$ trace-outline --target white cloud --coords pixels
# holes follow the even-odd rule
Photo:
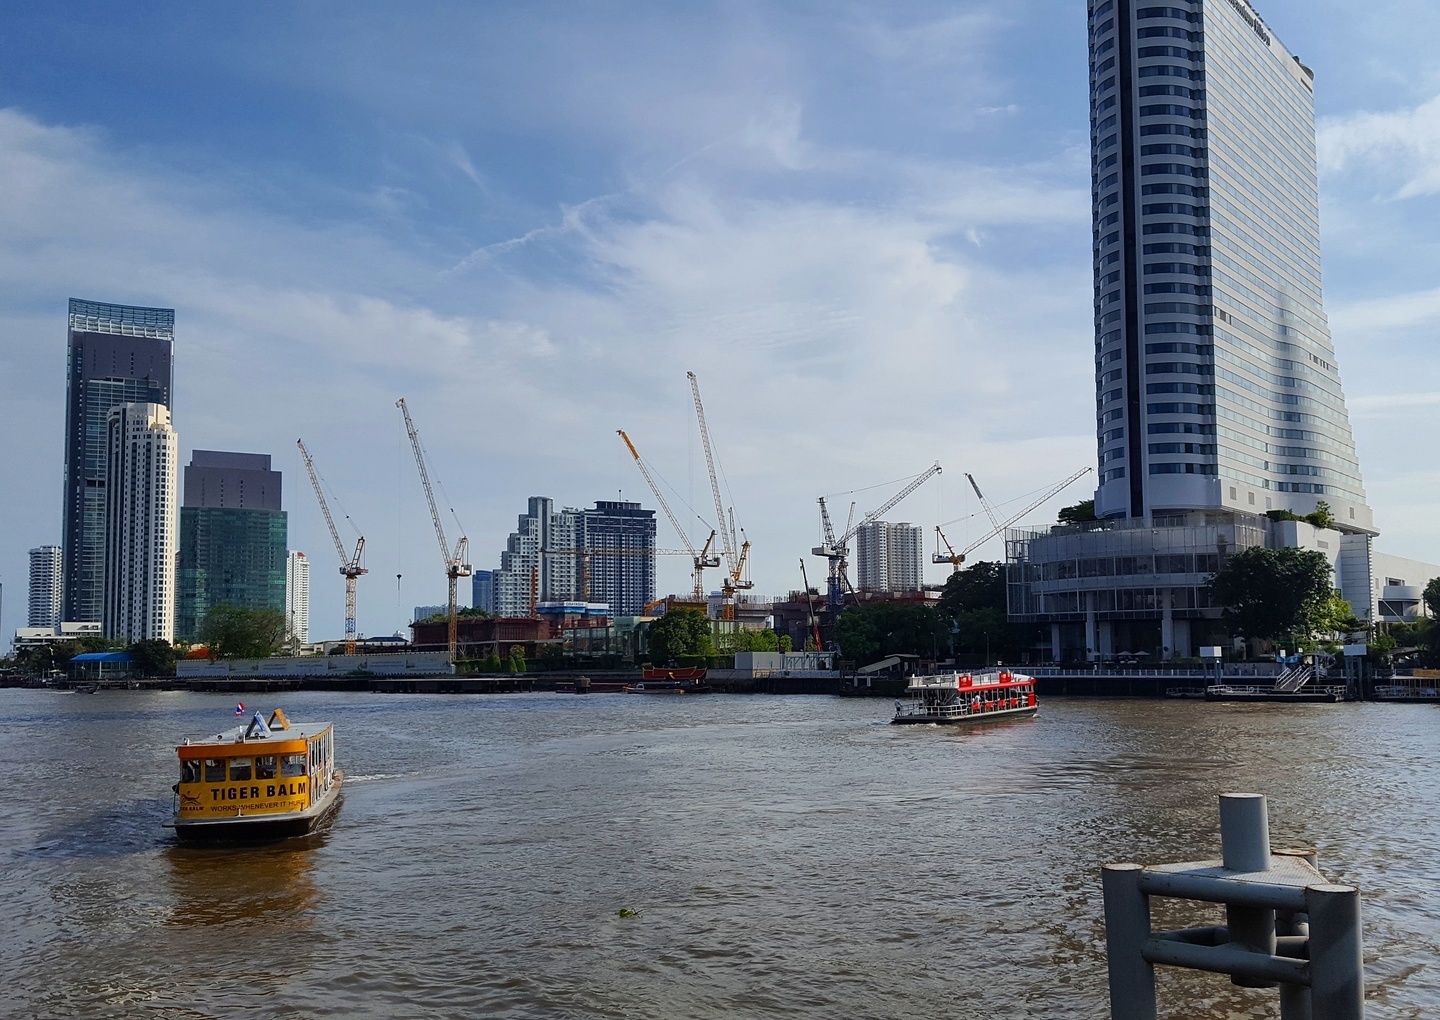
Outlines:
[[[1380,113],[1362,112],[1324,119],[1318,126],[1318,153],[1322,170],[1335,173],[1353,170],[1365,170],[1390,183],[1396,198],[1405,199],[1440,192],[1440,95],[1413,108]]]

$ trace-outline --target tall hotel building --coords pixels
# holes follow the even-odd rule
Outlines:
[[[41,546],[29,550],[28,627],[58,629],[61,619],[62,597],[62,552],[59,546]]]
[[[1011,617],[1051,624],[1055,657],[1102,657],[1125,649],[1184,656],[1218,634],[1219,609],[1209,605],[1204,584],[1228,555],[1254,545],[1309,543],[1328,551],[1342,591],[1362,616],[1371,603],[1370,538],[1374,533],[1322,299],[1312,71],[1287,50],[1245,0],[1092,0],[1089,6],[1096,398],[1099,479],[1095,526],[1009,534]],[[1313,512],[1321,500],[1333,508],[1334,531],[1277,527],[1266,511]]]
[[[107,430],[111,409],[127,403],[146,403],[170,407],[173,382],[173,310],[120,305],[71,298],[68,319],[68,367],[62,550],[63,620],[100,622],[104,613],[106,504],[107,498]]]
[[[104,539],[103,630],[105,637],[130,641],[173,638],[177,547],[178,444],[167,407],[153,403],[126,403],[110,410],[108,421],[108,464]]]

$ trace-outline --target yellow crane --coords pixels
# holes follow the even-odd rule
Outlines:
[[[704,452],[717,516],[716,525],[720,533],[727,571],[722,581],[722,619],[734,620],[736,591],[754,588],[748,576],[748,563],[750,544],[742,529],[736,527],[733,507],[727,512],[724,506],[712,444],[695,372],[687,372]]]
[[[706,597],[703,575],[703,569],[720,566],[720,557],[710,551],[717,535],[716,530],[712,530],[702,549],[697,550],[666,501],[657,483],[624,429],[617,431],[662,509],[686,547],[693,563],[692,578],[694,599],[703,601]]]
[[[468,576],[473,572],[468,561],[468,537],[462,534],[451,551],[436,502],[418,432],[413,423],[403,396],[395,404],[402,412],[406,429],[411,443],[445,567],[448,584],[448,648],[450,660],[455,661],[458,639],[458,619],[457,582],[459,577]]]
[[[356,648],[356,582],[358,577],[368,572],[362,565],[365,540],[362,534],[358,538],[353,555],[347,557],[344,545],[332,516],[310,454],[302,439],[296,440],[324,518],[328,527],[341,563],[340,572],[345,578],[345,647],[347,655],[354,655]]]
[[[1040,496],[1003,522],[999,520],[994,508],[985,497],[970,474],[966,474],[992,526],[991,530],[957,553],[944,534],[940,525],[936,525],[937,547],[931,561],[936,564],[949,563],[952,567],[952,574],[959,571],[967,555],[1061,491],[1093,469],[1087,466],[1075,472],[1062,481],[1049,488]],[[943,543],[946,553],[940,553],[939,547]]]

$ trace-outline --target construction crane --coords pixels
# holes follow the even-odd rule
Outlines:
[[[848,584],[848,542],[867,524],[878,519],[914,492],[933,476],[942,472],[941,466],[937,461],[879,507],[865,514],[859,523],[852,525],[847,521],[847,528],[843,535],[836,538],[825,497],[819,497],[819,504],[824,544],[813,549],[811,554],[827,559],[829,565],[827,599],[832,628],[838,622],[843,600],[843,587]]]
[[[747,577],[750,544],[742,529],[737,530],[732,507],[727,515],[723,502],[712,444],[695,372],[686,372],[690,385],[716,512],[716,523],[720,533],[727,572],[722,582],[722,619],[733,620],[735,612],[735,591],[753,588],[753,584]]]
[[[713,528],[702,549],[697,551],[665,499],[660,488],[624,429],[617,431],[662,509],[686,547],[693,563],[692,578],[694,599],[704,600],[706,595],[703,577],[704,568],[719,567],[721,563],[719,556],[710,551],[718,533]]]
[[[451,662],[455,661],[458,639],[458,619],[457,586],[458,578],[472,574],[471,565],[467,562],[468,550],[468,537],[462,534],[451,551],[436,502],[419,435],[413,423],[403,396],[395,404],[402,412],[406,429],[411,443],[441,552],[445,565],[448,584],[448,651]]]
[[[814,651],[819,651],[821,646],[820,631],[815,612],[811,586],[808,581],[808,576],[803,557],[799,561],[807,604],[810,627],[815,647]]]
[[[936,564],[949,563],[952,567],[952,574],[959,571],[967,555],[1083,476],[1094,469],[1087,466],[1075,472],[1061,482],[1049,488],[1040,496],[1003,522],[999,521],[994,509],[981,493],[972,476],[966,473],[992,524],[992,529],[957,553],[944,534],[940,525],[936,525],[937,547],[931,561]],[[943,554],[938,549],[942,542],[947,552]]]
[[[356,584],[358,576],[369,572],[361,565],[366,541],[362,534],[358,538],[353,555],[347,557],[344,545],[328,505],[313,461],[302,439],[296,440],[324,518],[328,527],[340,560],[340,572],[345,578],[345,653],[350,656],[356,653]]]

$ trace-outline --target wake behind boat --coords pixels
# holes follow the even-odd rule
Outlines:
[[[982,674],[953,673],[913,677],[907,687],[908,703],[896,702],[896,712],[891,722],[897,724],[963,724],[1016,716],[1034,715],[1038,710],[1033,677],[1007,671],[996,671]]]

